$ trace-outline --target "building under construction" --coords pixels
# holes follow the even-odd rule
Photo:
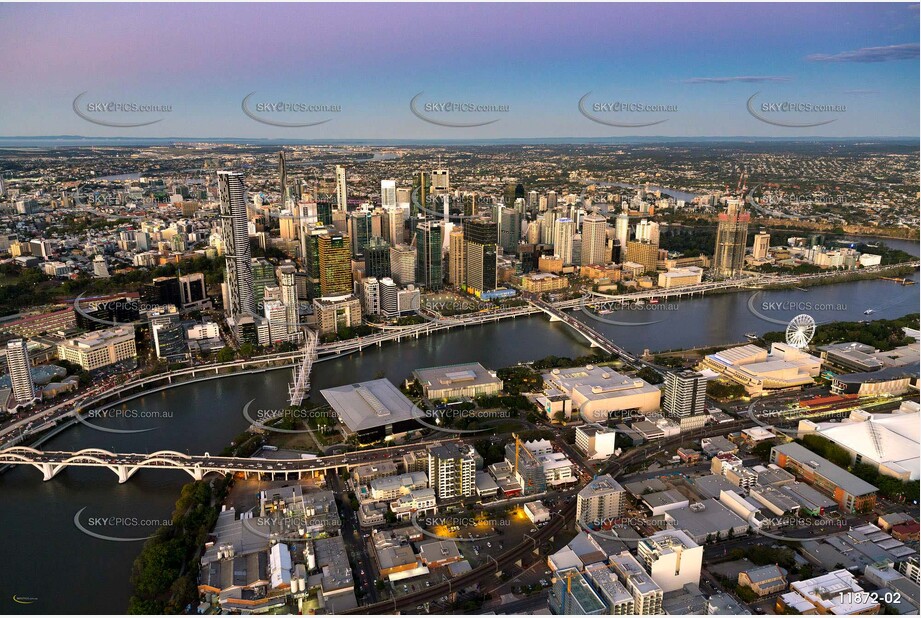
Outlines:
[[[528,495],[546,492],[546,477],[543,466],[534,453],[530,451],[517,435],[513,433],[513,441],[506,445],[506,460],[512,468],[513,474],[522,486],[523,494]]]

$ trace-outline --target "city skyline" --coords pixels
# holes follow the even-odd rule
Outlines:
[[[376,3],[0,4],[0,209],[0,527],[13,531],[0,562],[0,618],[6,615],[701,615],[919,615],[921,517],[921,403],[919,39],[918,3]]]

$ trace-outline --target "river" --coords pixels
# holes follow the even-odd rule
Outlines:
[[[0,613],[123,613],[128,605],[130,568],[142,542],[102,540],[81,532],[74,524],[74,516],[84,507],[78,522],[88,531],[108,537],[137,538],[151,533],[159,520],[168,519],[180,488],[191,478],[180,472],[141,471],[121,486],[112,472],[102,469],[70,468],[46,483],[35,468],[19,467],[0,475],[0,495],[4,496],[0,527],[7,531],[0,571],[3,591]],[[865,319],[864,310],[874,308],[873,318],[891,318],[918,311],[918,286],[902,286],[890,281],[867,280],[796,290],[764,291],[751,300],[752,291],[681,300],[674,309],[616,311],[603,317],[619,321],[656,323],[630,326],[593,323],[628,350],[683,348],[743,341],[746,332],[765,332],[784,328],[751,312],[751,305],[763,316],[783,321],[798,313],[811,313],[817,322]],[[124,434],[102,432],[80,424],[53,438],[42,447],[53,451],[96,447],[123,452],[144,452],[167,449],[193,453],[218,452],[249,424],[242,417],[241,407],[252,398],[260,408],[283,407],[291,372],[285,369],[182,386],[128,402],[123,409],[162,413],[160,418],[128,418],[95,422],[116,429],[153,429],[149,432]],[[576,356],[588,353],[586,342],[562,323],[551,323],[541,314],[372,348],[356,355],[320,362],[313,367],[311,400],[320,401],[319,389],[383,376],[398,384],[415,368],[473,361],[495,368],[551,355]],[[917,246],[907,241],[892,244],[918,255]],[[818,311],[805,310],[800,302],[832,307]],[[35,600],[26,605],[14,603],[12,596]],[[128,521],[113,523],[102,518],[121,518]]]

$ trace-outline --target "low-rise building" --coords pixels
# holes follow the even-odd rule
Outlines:
[[[616,449],[616,434],[615,430],[607,427],[596,425],[582,425],[576,428],[576,447],[590,459],[606,459],[612,456]]]
[[[535,524],[543,523],[550,520],[550,511],[541,501],[538,500],[526,503],[523,505],[523,509],[527,517]]]
[[[619,579],[634,599],[634,613],[641,615],[662,614],[662,605],[665,591],[654,581],[637,560],[628,551],[624,551],[619,554],[610,557],[610,563]]]
[[[496,394],[502,391],[503,381],[497,377],[495,372],[489,371],[479,363],[464,363],[416,370],[412,374],[422,387],[424,396],[429,399],[450,399],[471,398]]]
[[[375,501],[391,501],[408,494],[414,490],[427,488],[428,484],[428,478],[425,472],[414,472],[391,476],[375,478],[367,485],[359,488],[357,495],[360,502]]]
[[[390,508],[398,520],[410,520],[415,513],[418,516],[437,513],[436,495],[434,490],[430,488],[425,488],[421,489],[415,489],[399,497],[390,503]]]
[[[871,511],[876,503],[877,487],[859,478],[797,443],[793,442],[773,447],[771,451],[771,462],[794,473],[798,477],[802,478],[832,497],[841,509],[850,513]]]
[[[759,597],[777,593],[786,590],[788,583],[786,577],[788,572],[780,566],[770,564],[741,571],[738,577],[738,584],[749,588],[755,592]]]
[[[66,340],[58,344],[58,356],[61,360],[65,360],[76,364],[87,371],[91,371],[136,357],[135,334],[134,328],[130,326],[118,326],[112,328],[95,331],[82,336]]]
[[[599,615],[607,613],[607,607],[579,570],[574,567],[555,572],[553,580],[553,586],[549,595],[549,603],[551,611],[556,614],[569,615]]]
[[[641,412],[654,412],[658,410],[662,391],[639,378],[625,376],[609,368],[587,365],[583,367],[565,368],[556,368],[542,376],[546,386],[566,395],[572,400],[573,411],[578,411],[585,422],[606,422],[613,412],[629,410],[637,410]]]
[[[682,589],[686,584],[699,584],[703,559],[703,548],[681,530],[663,530],[639,541],[637,547],[637,558],[644,563],[652,579],[666,593]]]
[[[746,391],[753,396],[760,396],[775,390],[799,388],[813,384],[821,369],[822,360],[788,344],[774,342],[769,351],[751,344],[728,349],[706,356],[702,362],[702,367],[713,371],[745,387]]]
[[[696,542],[700,544],[746,534],[749,528],[749,524],[729,509],[714,499],[708,499],[701,502],[692,504],[683,508],[668,510],[665,514],[665,519],[670,529],[679,529],[684,531]]]
[[[875,596],[867,593],[857,582],[856,578],[846,569],[840,569],[818,577],[791,583],[790,588],[813,606],[818,614],[853,615],[875,614],[879,612],[880,606]]]
[[[421,544],[419,547],[419,556],[423,564],[431,569],[443,566],[463,560],[462,556],[455,541],[445,540],[440,540]]]

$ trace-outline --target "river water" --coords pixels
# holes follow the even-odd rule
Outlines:
[[[178,471],[140,471],[125,484],[118,484],[115,474],[105,469],[70,468],[46,483],[33,467],[18,467],[0,475],[0,528],[6,531],[0,567],[0,613],[123,613],[128,604],[130,568],[143,542],[103,540],[80,531],[74,519],[88,532],[112,538],[137,539],[153,532],[161,520],[168,519],[180,488],[191,478]],[[763,319],[785,320],[799,313],[811,313],[817,322],[865,319],[864,310],[874,308],[873,318],[891,318],[918,311],[918,286],[902,286],[888,281],[859,281],[800,290],[765,291],[752,298],[752,291],[681,300],[674,309],[616,311],[602,317],[618,321],[650,324],[630,326],[603,324],[576,312],[628,350],[683,348],[743,341],[745,333],[781,330],[784,326]],[[291,370],[277,370],[183,386],[128,402],[122,407],[148,417],[94,421],[114,429],[152,429],[143,433],[108,433],[79,424],[42,445],[47,450],[70,450],[95,447],[121,452],[145,452],[163,449],[194,453],[218,452],[248,426],[240,409],[251,399],[259,409],[283,407]],[[398,384],[415,368],[473,361],[495,368],[551,355],[578,356],[590,350],[582,339],[562,323],[551,323],[542,314],[373,348],[356,355],[321,362],[314,366],[311,399],[320,401],[319,389],[383,376]],[[890,245],[918,254],[916,242],[888,241]],[[30,603],[14,603],[14,596]]]

